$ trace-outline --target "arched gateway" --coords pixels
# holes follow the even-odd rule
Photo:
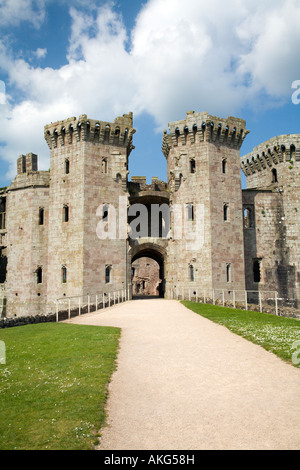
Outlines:
[[[165,267],[167,251],[167,237],[169,230],[169,196],[166,190],[165,184],[153,177],[151,186],[146,184],[146,178],[142,177],[136,178],[133,177],[129,185],[131,196],[129,200],[131,211],[128,219],[129,224],[137,220],[135,216],[140,214],[144,210],[144,217],[148,216],[146,226],[142,228],[138,226],[136,237],[131,237],[129,241],[130,248],[129,255],[129,261],[131,266],[137,260],[141,258],[149,258],[157,262],[159,269],[159,278],[158,295],[164,298],[165,290]]]

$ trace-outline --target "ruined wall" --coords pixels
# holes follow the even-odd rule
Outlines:
[[[159,296],[159,285],[161,281],[159,274],[159,267],[158,263],[154,260],[150,258],[145,257],[138,259],[132,263],[132,269],[133,275],[132,277],[133,295]]]
[[[168,181],[170,193],[170,204],[193,205],[195,212],[198,204],[203,207],[204,241],[197,247],[187,241],[184,233],[182,240],[177,240],[173,233],[168,248],[168,261],[166,276],[169,289],[185,286],[205,289],[220,288],[244,289],[244,264],[241,184],[239,149],[247,133],[244,121],[235,118],[221,119],[207,114],[190,112],[184,121],[176,121],[169,124],[170,134],[165,131],[163,142],[163,150],[168,162]],[[203,227],[196,228],[197,212],[191,215],[187,206],[184,210],[186,227],[199,232]],[[227,205],[227,215],[224,221],[224,205]],[[176,223],[172,217],[172,229],[176,229]]]

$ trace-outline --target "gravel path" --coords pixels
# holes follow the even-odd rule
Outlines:
[[[103,428],[99,450],[176,450],[229,449],[300,449],[300,371],[270,353],[187,309],[177,301],[158,299],[145,300],[135,300],[67,321],[72,323],[122,327],[117,370],[114,374],[110,386],[107,406],[108,425]]]

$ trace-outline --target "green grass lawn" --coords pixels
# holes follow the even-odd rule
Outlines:
[[[223,325],[233,332],[277,355],[282,359],[300,368],[300,363],[295,363],[300,361],[300,349],[298,356],[293,348],[293,344],[297,341],[300,341],[300,321],[296,319],[281,317],[269,314],[223,307],[187,301],[181,301],[185,306],[204,317],[217,323]],[[293,352],[295,355],[296,361],[292,361]]]
[[[71,450],[90,449],[97,440],[97,434],[106,419],[104,409],[107,396],[107,387],[115,367],[119,343],[120,329],[116,328],[49,323],[45,323],[0,330],[0,341],[5,342],[6,354],[6,363],[0,365],[0,450],[18,449],[33,450],[53,449],[58,450]]]

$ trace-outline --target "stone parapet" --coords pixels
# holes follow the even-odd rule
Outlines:
[[[212,142],[218,145],[226,145],[235,149],[239,149],[249,131],[245,129],[246,123],[244,120],[233,117],[221,118],[211,115],[206,112],[196,113],[193,111],[187,113],[186,119],[172,122],[168,124],[170,133],[165,130],[163,135],[162,150],[167,159],[171,147],[184,146],[189,141],[190,143],[201,142]]]
[[[295,134],[293,135],[283,135],[274,137],[254,148],[253,151],[242,157],[241,162],[241,168],[246,177],[265,169],[274,167],[280,163],[293,162],[300,162],[300,134]]]
[[[132,135],[136,132],[133,128],[133,114],[129,113],[115,119],[113,123],[90,119],[85,115],[81,115],[77,118],[73,117],[60,121],[46,125],[44,129],[44,133],[45,139],[50,149],[70,145],[74,142],[92,142],[96,143],[120,146],[126,146],[129,154],[133,148],[132,141]]]

